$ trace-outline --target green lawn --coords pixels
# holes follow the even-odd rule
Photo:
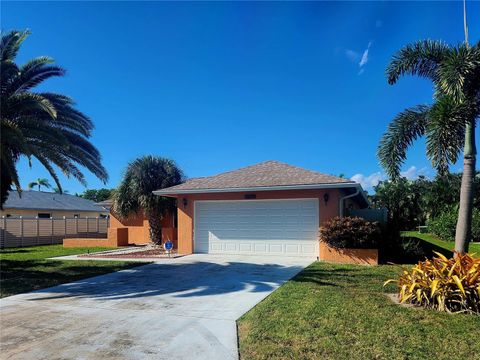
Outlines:
[[[423,234],[416,231],[406,231],[402,232],[402,236],[407,237],[415,237],[434,245],[450,251],[454,250],[454,243],[452,242],[442,240],[432,234],[424,233]],[[480,257],[480,244],[476,243],[470,243],[469,246],[469,253],[476,253]]]
[[[384,281],[397,275],[402,267],[389,265],[370,267],[332,264],[316,262],[277,290],[245,315],[238,321],[240,354],[243,359],[423,359],[475,359],[480,353],[480,316],[464,315],[451,315],[423,309],[402,307],[391,302],[384,293],[396,291],[394,285],[383,288]]]
[[[12,248],[0,250],[0,297],[4,297],[16,294],[44,288],[85,278],[103,274],[128,268],[139,265],[139,263],[133,263],[114,261],[69,261],[49,260],[46,258],[85,253],[88,251],[93,252],[108,250],[108,248],[65,248],[61,245],[49,245],[47,246],[40,246],[20,248]]]

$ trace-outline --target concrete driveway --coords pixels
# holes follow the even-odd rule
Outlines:
[[[25,294],[17,295],[0,300],[1,312],[1,359],[193,359],[238,359],[236,324],[235,320],[314,260],[312,259],[251,256],[192,255],[175,259],[166,259],[156,263]]]

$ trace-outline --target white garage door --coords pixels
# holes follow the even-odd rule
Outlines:
[[[306,256],[315,257],[318,253],[318,230],[319,224],[318,199],[296,199],[294,200],[263,200],[241,201],[196,201],[195,208],[194,248],[196,253],[253,254],[295,256]]]

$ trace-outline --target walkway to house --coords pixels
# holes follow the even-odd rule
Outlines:
[[[173,259],[164,259],[155,263],[30,293],[13,296],[0,300],[2,359],[119,359],[151,358],[162,359],[236,359],[238,355],[237,349],[236,320],[280,285],[311,263],[314,259],[296,258],[281,258],[257,256],[220,256],[199,254]]]

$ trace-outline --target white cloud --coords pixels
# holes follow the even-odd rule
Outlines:
[[[367,48],[364,51],[360,60],[359,65],[360,68],[364,67],[368,62],[369,60],[369,51],[371,47],[372,43],[371,40],[368,44]]]
[[[345,49],[344,52],[346,57],[352,62],[357,64],[359,68],[358,75],[362,75],[365,71],[365,67],[367,64],[369,60],[369,53],[373,43],[370,41],[367,46],[367,47],[363,52],[359,52],[349,49]]]
[[[418,170],[416,166],[411,166],[405,171],[400,173],[401,175],[409,180],[414,180],[418,178],[420,176],[427,176],[428,174],[428,168],[426,167],[419,169]]]
[[[385,174],[381,172],[376,172],[367,176],[363,174],[359,173],[354,175],[349,179],[351,180],[360,183],[363,188],[368,191],[372,190],[374,186],[378,185],[379,182],[385,180],[387,178]]]
[[[365,175],[360,173],[355,174],[349,179],[360,184],[363,188],[365,190],[372,193],[373,187],[377,186],[380,181],[384,181],[389,179],[385,173],[379,171],[369,175]],[[431,171],[428,167],[424,167],[419,169],[415,166],[411,166],[405,171],[401,172],[401,176],[406,178],[409,180],[414,180],[421,176],[425,176],[428,178]]]

